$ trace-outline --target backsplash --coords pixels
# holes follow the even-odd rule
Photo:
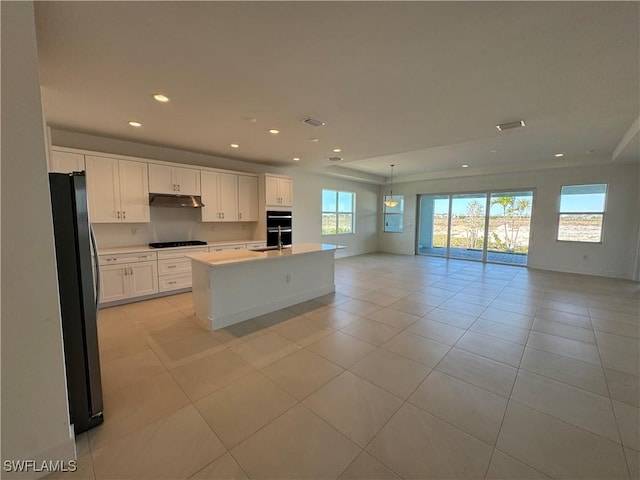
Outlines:
[[[248,222],[218,223],[209,222],[205,223],[200,221],[200,210],[183,208],[151,208],[150,215],[151,223],[133,224],[93,224],[99,249],[104,248],[120,247],[144,245],[153,242],[158,242],[192,240],[200,240],[212,242],[221,241],[249,241],[261,238],[256,230],[257,224]]]

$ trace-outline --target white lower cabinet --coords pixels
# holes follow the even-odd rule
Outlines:
[[[104,255],[99,256],[100,266],[100,304],[108,303],[158,293],[158,266],[155,252],[150,253],[134,254]]]
[[[191,288],[191,260],[184,255],[208,252],[208,247],[200,247],[202,248],[178,249],[170,249],[158,252],[158,275],[159,291],[162,292],[187,288]]]

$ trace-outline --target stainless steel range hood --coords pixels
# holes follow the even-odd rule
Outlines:
[[[149,193],[149,202],[150,206],[177,208],[200,208],[204,206],[200,196],[186,195],[177,195],[165,194]]]

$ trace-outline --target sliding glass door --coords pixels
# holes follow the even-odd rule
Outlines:
[[[533,191],[515,191],[513,192],[487,192],[463,194],[421,195],[419,199],[419,212],[417,253],[452,258],[520,265],[526,265],[529,243]]]

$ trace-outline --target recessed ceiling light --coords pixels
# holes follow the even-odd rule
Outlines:
[[[496,128],[500,131],[508,130],[509,129],[520,128],[526,126],[525,121],[523,120],[517,120],[517,121],[500,124],[496,125]]]
[[[138,128],[142,126],[143,125],[139,122],[135,121],[129,121],[128,123],[130,126]]]
[[[296,161],[300,161],[300,158],[298,157],[293,157],[293,159],[291,160]]]
[[[270,129],[267,131],[271,134],[277,134],[281,132],[277,129]]]
[[[557,153],[553,156],[558,157],[563,157],[564,155],[564,153]]]
[[[311,138],[309,139],[310,141],[315,143],[319,141],[319,139],[317,138]]]
[[[334,154],[335,153],[337,153],[341,152],[341,149],[340,148],[337,148],[333,149]]]
[[[496,153],[500,151],[497,149],[491,149],[490,152],[492,153]]]
[[[233,143],[229,145],[233,148],[239,148],[239,144],[238,144]]]
[[[467,168],[470,166],[467,164],[462,164],[461,167],[463,168]]]
[[[153,97],[156,101],[163,103],[169,102],[170,99],[166,96],[162,94],[154,94]]]
[[[257,121],[257,119],[252,117],[245,117],[244,120],[250,123],[256,123]]]

